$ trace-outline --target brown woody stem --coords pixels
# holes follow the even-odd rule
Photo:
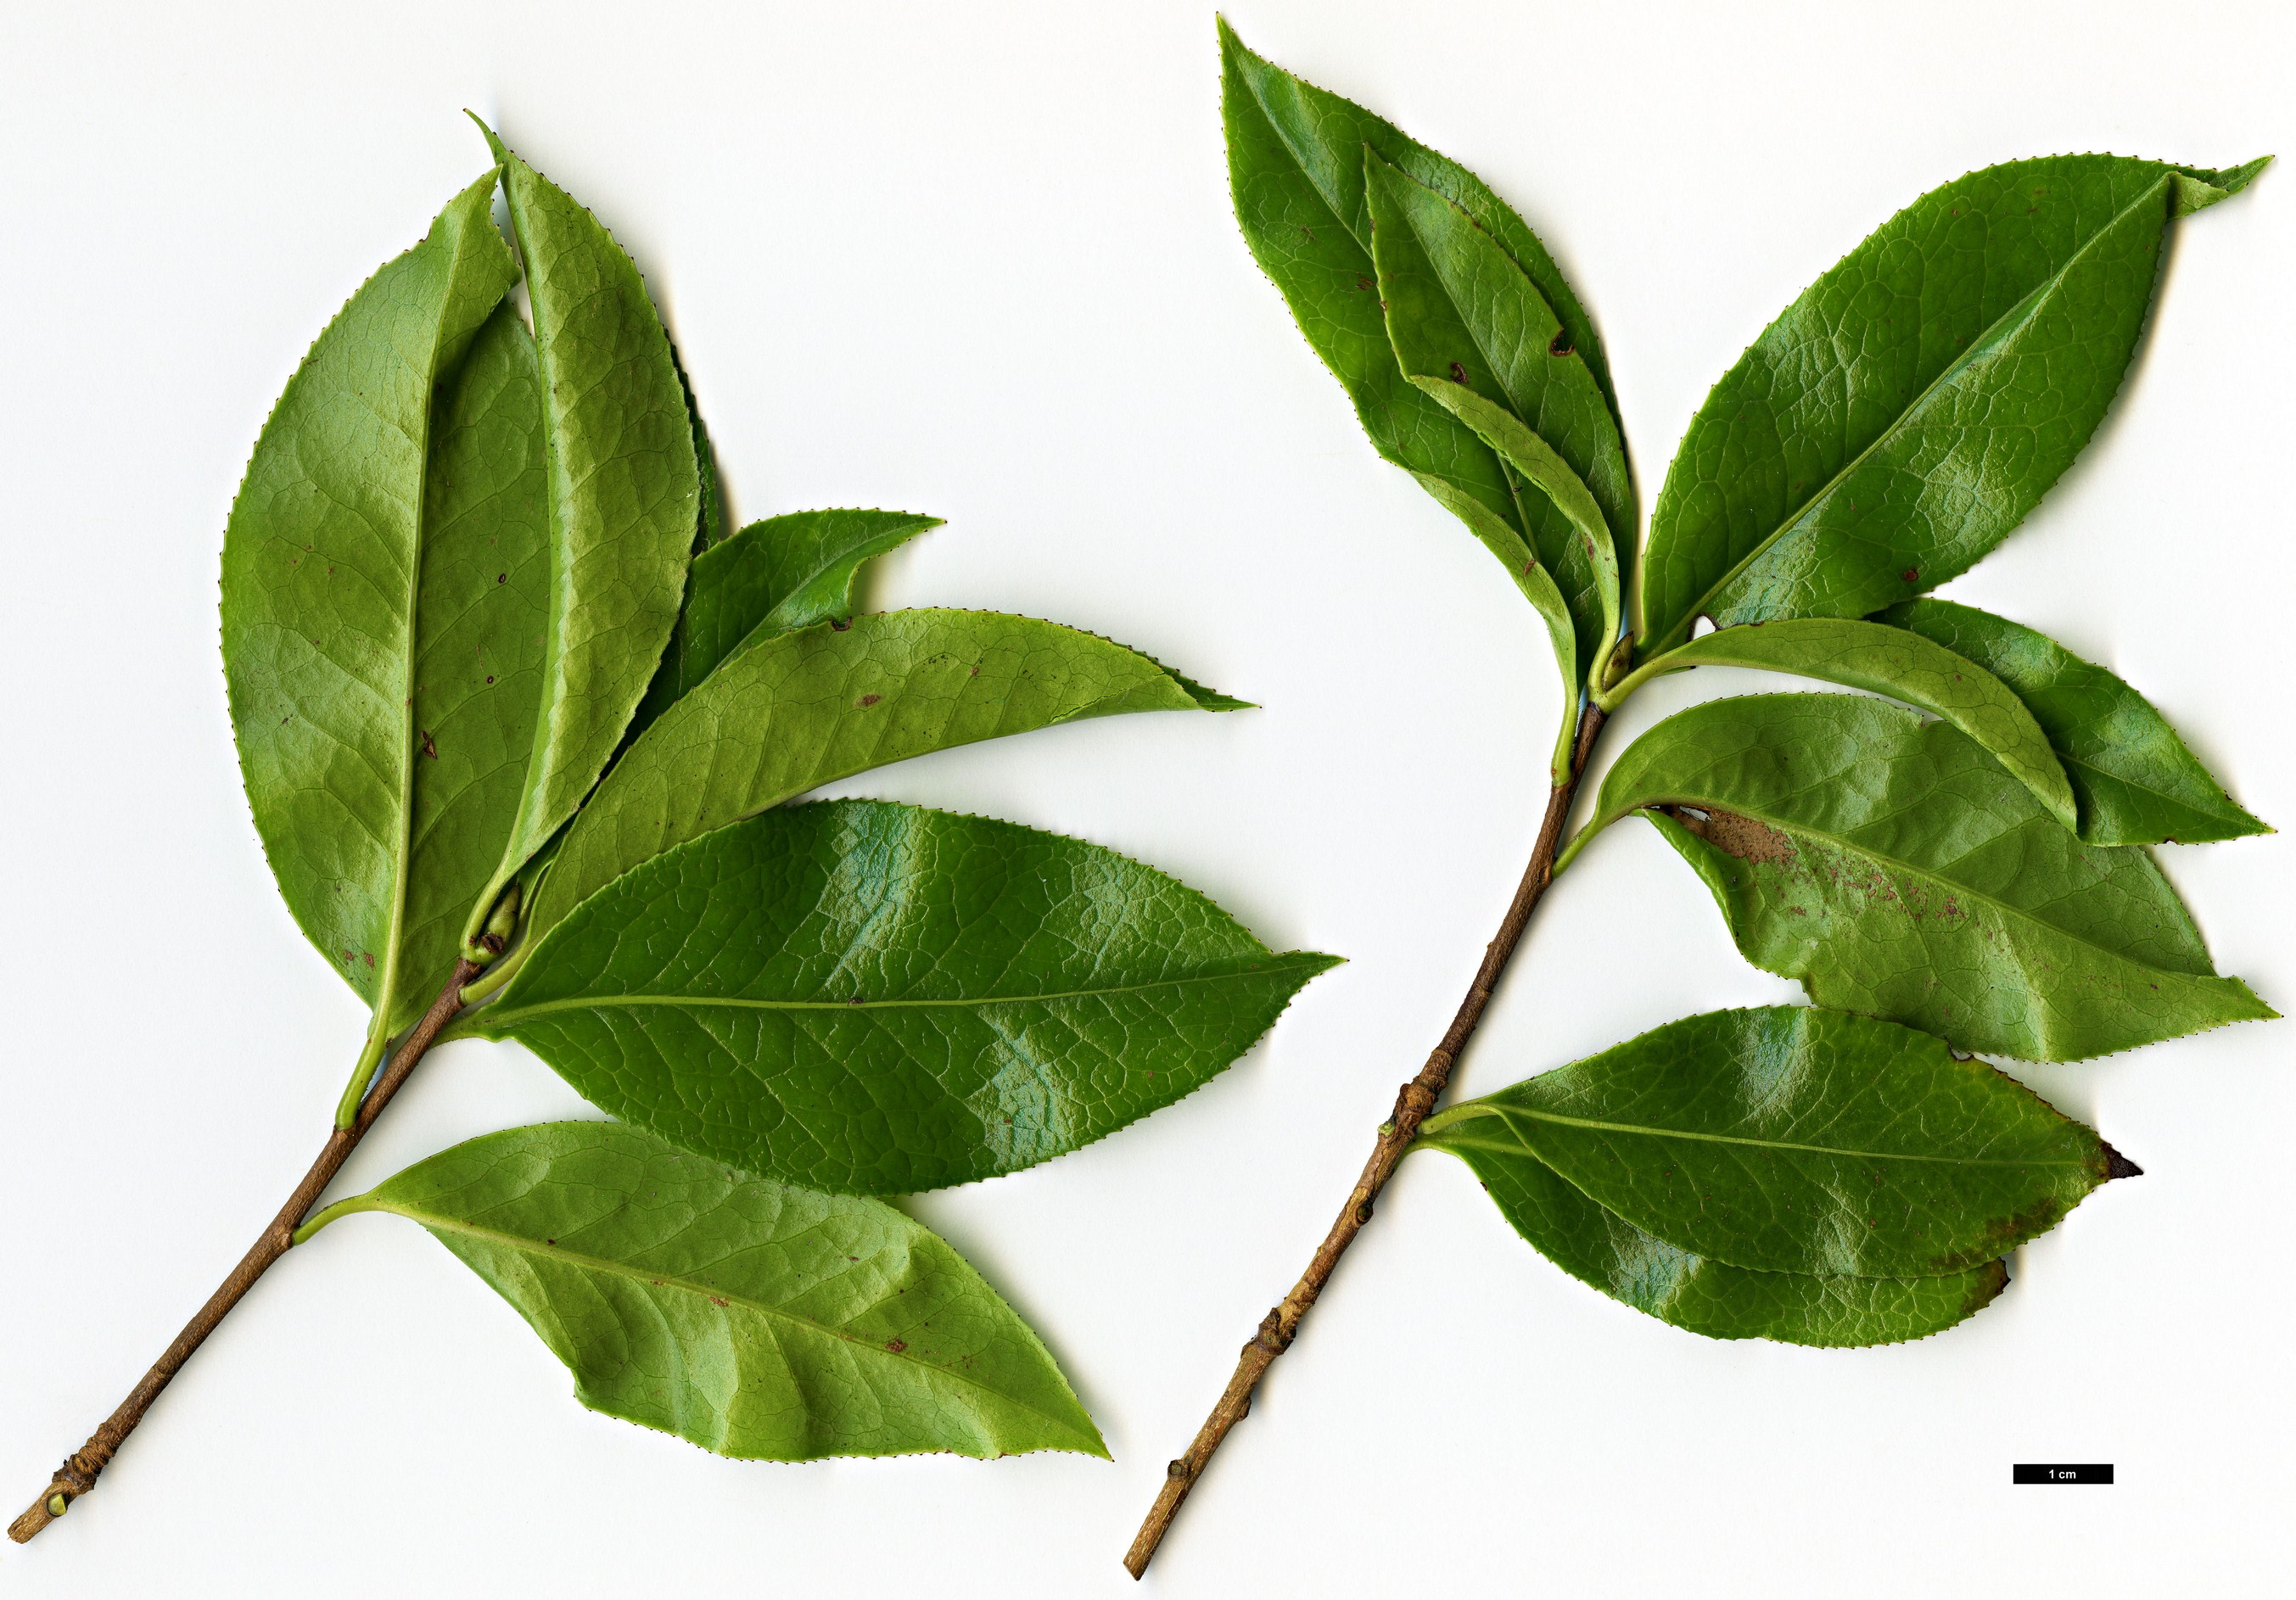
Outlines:
[[[1242,1350],[1226,1388],[1184,1455],[1168,1463],[1163,1487],[1124,1559],[1135,1579],[1141,1578],[1180,1508],[1228,1432],[1249,1411],[1253,1391],[1277,1358],[1286,1350],[1349,1246],[1370,1219],[1378,1197],[1447,1086],[1456,1059],[1477,1028],[1535,908],[1551,882],[1556,850],[1605,713],[1590,705],[1580,727],[1567,782],[1553,786],[1536,844],[1520,885],[1448,1029],[1417,1075],[1400,1087],[1390,1119],[1378,1131],[1376,1144],[1344,1206],[1291,1292],[1267,1313]]]
[[[465,960],[399,1048],[363,1102],[351,1125],[333,1131],[316,1161],[272,1223],[115,1411],[57,1471],[49,1487],[9,1526],[9,1538],[20,1544],[29,1541],[86,1492],[156,1399],[200,1346],[266,1270],[291,1247],[295,1231],[442,1030],[461,1009],[460,991],[480,969]]]

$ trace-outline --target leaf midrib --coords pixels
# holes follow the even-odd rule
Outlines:
[[[558,1012],[654,1005],[694,1008],[727,1008],[767,1011],[824,1011],[840,1013],[914,1009],[973,1009],[984,1006],[1140,993],[1189,985],[1277,975],[1284,969],[1279,964],[1229,972],[1193,974],[1139,983],[1050,992],[1022,992],[961,998],[886,1000],[771,1000],[740,997],[648,993],[577,997],[537,1002],[503,1011],[492,1022],[498,1027]]]
[[[1073,1435],[1074,1425],[1021,1398],[904,1351],[892,1351],[882,1345],[733,1290],[723,1289],[673,1274],[657,1275],[584,1252],[386,1202],[377,1202],[374,1209],[391,1211],[423,1226],[492,1242],[523,1253],[541,1256],[654,1287],[673,1288],[701,1299],[740,1306],[759,1315],[851,1344],[890,1362],[911,1365],[934,1375],[1012,1404]]]
[[[1517,1118],[1589,1130],[1748,1146],[1775,1151],[1846,1157],[1859,1160],[1908,1161],[1956,1166],[2011,1168],[2069,1167],[2085,1171],[2087,1163],[2079,1161],[2040,1157],[2019,1160],[1967,1158],[1860,1150],[1600,1120],[1486,1102],[1459,1106],[1461,1123],[1492,1115],[1506,1122]],[[1445,1143],[1500,1153],[1521,1153],[1547,1163],[1526,1144],[1510,1146],[1469,1138],[1451,1138],[1444,1128],[1433,1136]]]
[[[2150,198],[2161,195],[2168,181],[2164,175],[2096,230],[2058,268],[1974,337],[1960,354],[1870,442],[1721,577],[1705,589],[1670,626],[1662,644],[1693,625],[1713,599],[1830,496],[1884,444],[1896,437],[1907,419],[1948,382],[1975,365],[1980,355],[2016,324],[2030,321],[2079,261],[2123,219]]]
[[[373,1027],[385,1035],[393,1029],[404,964],[402,958],[414,848],[414,818],[418,726],[414,700],[422,639],[420,610],[421,577],[430,536],[429,477],[440,348],[454,296],[462,237],[446,247],[439,267],[439,300],[430,333],[429,383],[425,385],[415,456],[418,475],[412,504],[413,538],[403,591],[403,652],[397,664],[399,671],[398,808],[394,825],[392,883],[382,961],[373,1007]]]

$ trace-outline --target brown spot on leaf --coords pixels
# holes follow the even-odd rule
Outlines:
[[[1548,349],[1550,356],[1559,357],[1567,357],[1574,353],[1574,349],[1570,341],[1567,332],[1558,331],[1550,343]]]
[[[1795,859],[1799,851],[1788,836],[1757,819],[1721,810],[1711,810],[1702,819],[1691,813],[1677,811],[1676,817],[1688,831],[1736,857],[1758,865],[1784,865]]]
[[[898,1354],[905,1352],[908,1347],[905,1342],[898,1338],[887,1340],[885,1349],[893,1353]]]
[[[729,1303],[728,1300],[724,1297],[711,1295],[708,1297],[712,1305],[721,1308],[726,1308]]]
[[[507,579],[507,572],[498,574],[496,581],[498,585],[505,584]]]
[[[832,618],[830,624],[833,631],[841,632],[849,630],[851,624],[850,618]]]
[[[2135,1177],[2143,1175],[2144,1169],[2109,1144],[2099,1140],[2105,1159],[2107,1181]]]
[[[1908,567],[1901,575],[1903,580],[1909,584],[1916,583],[1919,578],[1918,567]]]
[[[881,701],[882,696],[874,693],[869,693],[859,697],[856,703],[857,707],[865,708],[874,705]]]
[[[1467,375],[1462,364],[1456,361],[1449,363],[1449,379],[1456,383],[1464,384],[1467,381]]]
[[[422,730],[421,734],[421,743],[423,755],[430,759],[436,759],[439,758],[433,735],[429,730]]]
[[[1359,275],[1357,280],[1357,286],[1359,291],[1369,291],[1374,289],[1375,285],[1374,281],[1371,277]]]

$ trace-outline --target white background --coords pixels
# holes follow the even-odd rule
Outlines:
[[[1445,1023],[1530,845],[1555,700],[1538,630],[1484,553],[1366,442],[1235,233],[1226,189],[1210,5],[681,5],[50,6],[10,0],[0,25],[0,1514],[12,1514],[124,1391],[267,1218],[322,1138],[363,1018],[278,903],[239,792],[215,643],[219,531],[254,434],[300,353],[348,294],[485,163],[466,104],[602,215],[641,262],[682,343],[742,517],[829,504],[899,506],[949,519],[878,574],[875,603],[951,603],[1040,613],[1119,637],[1266,710],[1120,718],[937,756],[841,787],[1078,833],[1180,874],[1276,944],[1344,953],[1262,1046],[1205,1091],[1106,1143],[1023,1175],[916,1202],[1046,1334],[1117,1456],[736,1465],[576,1407],[567,1377],[506,1307],[414,1227],[361,1217],[284,1261],[173,1387],[91,1498],[31,1547],[0,1553],[0,1595],[654,1595],[1129,1594],[1117,1559],[1247,1334],[1321,1236],[1392,1096]],[[2020,1255],[2006,1298],[1956,1333],[1908,1347],[1845,1354],[1697,1339],[1601,1299],[1523,1247],[1456,1163],[1415,1158],[1185,1515],[1148,1582],[1164,1595],[2258,1595],[2289,1567],[2291,1024],[2272,1022],[2024,1075],[2145,1165]],[[1544,233],[1604,332],[1646,502],[1705,388],[1805,283],[1916,193],[1979,164],[2092,148],[2218,166],[2296,146],[2288,13],[2276,4],[1235,4],[1246,41],[1475,168]],[[2253,810],[2296,825],[2286,657],[2296,172],[2279,170],[2180,230],[2157,322],[2098,442],[2015,538],[1948,594],[2012,612],[2130,677]],[[1702,888],[1647,828],[1607,835],[1549,899],[1462,1074],[1480,1093],[1691,1011],[1797,995],[1736,958]],[[584,1108],[516,1046],[464,1044],[435,1056],[350,1168],[344,1193],[463,1136]],[[2226,969],[2289,1007],[2296,857],[2287,836],[2163,852]],[[1704,671],[1641,695],[1607,749],[1674,707],[1758,681]],[[2013,1461],[2114,1461],[2112,1489],[2013,1489]]]

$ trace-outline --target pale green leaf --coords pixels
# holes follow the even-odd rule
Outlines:
[[[1135,711],[1223,708],[1239,703],[1200,689],[1134,650],[1057,624],[997,613],[928,609],[858,617],[842,631],[824,623],[740,649],[657,720],[626,752],[569,830],[529,927],[530,939],[614,878],[676,845],[845,776],[933,751],[1094,717]]]
[[[791,513],[756,522],[704,549],[692,563],[684,610],[633,727],[641,731],[742,644],[824,621],[846,622],[854,611],[853,592],[862,565],[942,521],[934,517],[873,510],[833,510]]]
[[[324,1212],[300,1236],[343,1215],[380,1210],[416,1220],[515,1308],[575,1377],[577,1397],[586,1407],[675,1434],[723,1456],[784,1461],[942,1451],[984,1458],[1047,1448],[1106,1456],[1101,1437],[1037,1337],[946,1242],[883,1202],[790,1187],[680,1152],[638,1130],[611,1123],[558,1122],[494,1133],[451,1148]]]
[[[426,496],[434,386],[454,368],[515,277],[514,263],[489,218],[491,172],[450,202],[421,243],[381,267],[332,320],[297,370],[260,435],[229,519],[222,562],[222,638],[231,714],[250,804],[284,901],[310,939],[388,1025],[408,1001],[410,986],[401,963],[422,747],[416,710],[416,665],[428,642],[416,611],[425,570]],[[468,619],[473,631],[491,634],[500,618]]]
[[[668,340],[635,265],[590,212],[502,146],[488,132],[503,167],[503,189],[525,267],[545,403],[551,571],[540,709],[519,820],[489,885],[496,890],[571,816],[603,772],[652,678],[676,616],[702,511],[694,422]],[[472,931],[488,913],[492,893],[472,911]]]

